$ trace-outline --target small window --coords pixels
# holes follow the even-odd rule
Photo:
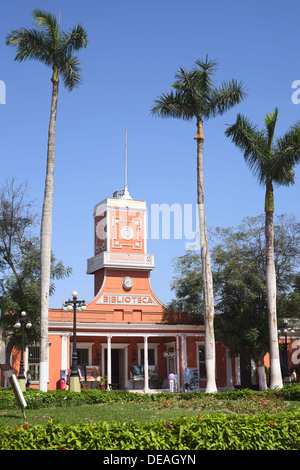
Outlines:
[[[85,366],[89,365],[89,350],[87,349],[77,349],[78,363],[79,366]]]
[[[40,352],[40,346],[38,345],[32,345],[28,347],[28,368],[31,376],[31,380],[34,381],[38,381],[39,379],[39,372]]]
[[[202,379],[207,379],[206,374],[205,355],[205,350],[204,345],[200,345],[199,348],[199,378]]]
[[[148,365],[151,366],[155,366],[155,350],[153,349],[148,349]],[[141,349],[141,365],[144,365],[144,349]]]

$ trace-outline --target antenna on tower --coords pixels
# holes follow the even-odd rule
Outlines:
[[[117,198],[132,199],[128,191],[127,178],[127,129],[125,129],[125,184],[124,189],[120,191],[116,191],[113,193],[113,197]]]
[[[125,129],[125,183],[124,192],[126,192],[128,191],[127,182],[127,129]]]
[[[131,199],[131,197],[128,191],[127,176],[127,129],[125,129],[125,180],[124,193],[122,197],[126,198],[127,199]]]

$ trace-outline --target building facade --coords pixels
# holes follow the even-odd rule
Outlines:
[[[76,312],[76,346],[81,383],[83,388],[99,388],[105,380],[106,387],[147,392],[168,388],[168,376],[173,371],[177,376],[176,387],[178,391],[190,389],[205,390],[206,382],[204,340],[204,326],[196,323],[189,314],[171,314],[153,292],[149,276],[154,268],[154,256],[147,253],[147,210],[145,201],[132,199],[125,185],[125,190],[105,199],[94,207],[94,254],[87,262],[87,274],[94,276],[94,298],[86,303],[86,310]],[[73,344],[73,311],[64,312],[62,308],[49,310],[49,350],[48,391],[67,387],[72,358]],[[240,384],[240,371],[238,358],[229,358],[225,346],[216,342],[216,381],[218,390],[225,390]],[[25,367],[32,375],[32,387],[39,388],[38,377],[39,348],[36,346],[29,349],[25,357]],[[19,359],[19,354],[14,353],[12,363],[17,375]],[[0,376],[1,385],[4,386],[4,378]]]
[[[154,267],[154,256],[147,253],[147,210],[145,201],[133,200],[126,189],[120,193],[114,193],[114,197],[108,197],[94,207],[94,255],[87,262],[87,273],[94,276],[94,298],[86,304],[86,310],[76,314],[76,346],[83,386],[88,387],[100,386],[99,376],[105,378],[110,387],[115,388],[148,391],[168,387],[168,375],[172,372],[176,373],[178,390],[189,388],[205,388],[204,326],[186,322],[189,316],[169,314],[163,304],[156,296],[151,286],[150,274]],[[73,343],[73,312],[65,312],[61,309],[50,309],[49,314],[49,390],[61,387],[61,377],[70,369]],[[217,358],[216,371],[218,388],[225,389],[233,386],[234,361],[227,357],[225,346],[217,344]]]

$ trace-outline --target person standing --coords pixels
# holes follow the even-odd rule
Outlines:
[[[27,371],[26,378],[26,388],[29,388],[31,383],[31,375],[29,371]]]
[[[172,394],[174,391],[175,378],[176,378],[174,373],[170,373],[168,378],[169,380],[169,390]]]

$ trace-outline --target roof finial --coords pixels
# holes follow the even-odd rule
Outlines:
[[[127,191],[128,187],[127,189],[127,129],[125,129],[125,186],[124,190]]]
[[[125,182],[124,193],[123,197],[131,199],[131,197],[128,191],[127,178],[127,129],[125,129]]]

